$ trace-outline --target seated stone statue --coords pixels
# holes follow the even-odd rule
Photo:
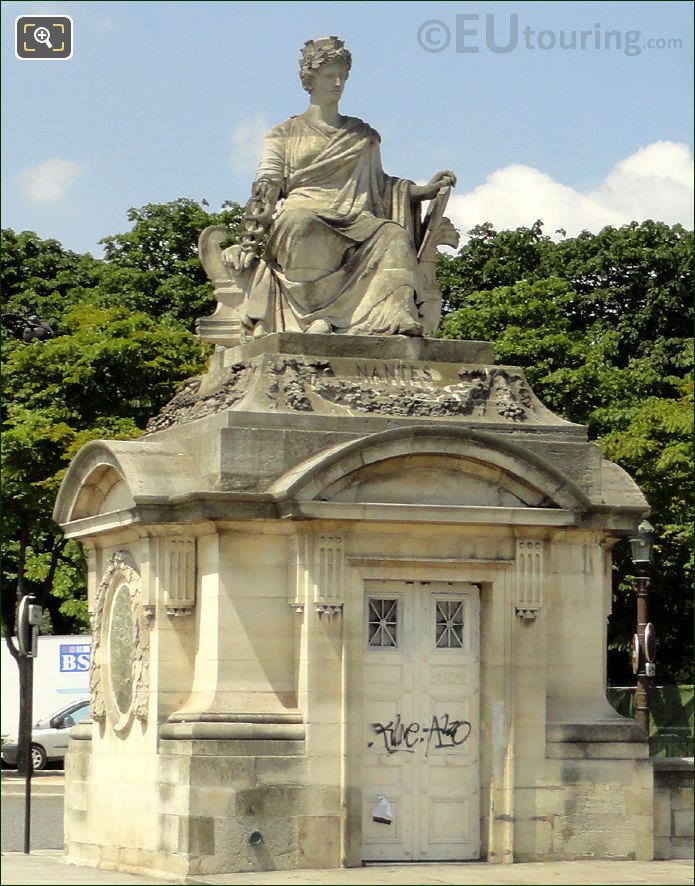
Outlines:
[[[245,210],[243,242],[224,250],[221,263],[245,294],[240,308],[241,322],[247,336],[277,331],[382,335],[398,334],[416,336],[435,332],[442,298],[433,279],[437,244],[457,245],[458,236],[442,212],[456,176],[450,171],[440,171],[424,186],[387,175],[382,168],[379,134],[360,119],[341,115],[337,109],[351,66],[351,55],[340,39],[330,37],[306,41],[300,63],[301,82],[311,99],[307,111],[276,126],[266,138],[250,200]],[[420,222],[420,203],[432,199],[427,220]],[[205,265],[206,245],[201,237],[201,258]]]

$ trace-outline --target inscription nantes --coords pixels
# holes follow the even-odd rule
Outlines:
[[[356,377],[360,380],[368,380],[391,381],[407,383],[429,382],[433,380],[433,370],[428,366],[415,366],[398,363],[385,363],[375,364],[356,364]]]

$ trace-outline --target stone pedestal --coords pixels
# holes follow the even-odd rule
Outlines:
[[[521,369],[494,365],[487,343],[282,333],[215,352],[207,375],[186,383],[139,441],[89,443],[76,457],[61,488],[54,515],[70,537],[83,541],[90,564],[90,608],[94,618],[93,724],[82,728],[67,764],[66,851],[69,860],[179,877],[212,872],[359,865],[364,859],[421,860],[480,858],[501,862],[590,857],[651,858],[653,822],[652,773],[644,734],[614,712],[605,699],[605,633],[611,598],[611,547],[636,527],[648,507],[633,481],[586,440],[585,429],[552,415],[534,396]],[[373,820],[380,795],[390,804],[392,824]]]

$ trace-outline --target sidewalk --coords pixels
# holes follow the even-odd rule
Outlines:
[[[604,886],[679,886],[693,883],[693,860],[649,862],[590,861],[526,864],[503,866],[474,862],[462,864],[375,865],[356,869],[287,871],[212,875],[188,878],[185,882],[191,884],[217,884],[221,886],[245,886],[252,883],[261,886],[316,886],[321,883],[330,886],[396,886],[456,884],[460,886],[539,886]],[[63,864],[61,853],[53,850],[42,850],[25,857],[22,853],[3,853],[1,883],[5,886],[97,886],[104,884],[160,884],[164,882],[153,878]]]

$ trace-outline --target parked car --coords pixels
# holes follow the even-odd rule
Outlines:
[[[40,720],[33,726],[31,747],[33,770],[43,770],[48,762],[63,762],[68,748],[70,728],[90,715],[90,699],[81,699],[72,702],[46,718]],[[17,766],[18,738],[16,733],[3,738],[0,754],[4,763]]]

